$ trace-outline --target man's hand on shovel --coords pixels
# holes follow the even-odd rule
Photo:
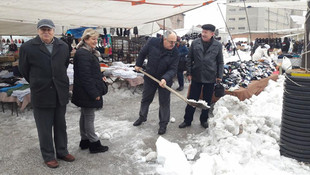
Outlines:
[[[159,84],[162,88],[165,88],[166,84],[166,80],[164,79],[162,79]]]
[[[141,67],[137,66],[135,66],[134,68],[138,73],[140,71]]]
[[[197,101],[195,100],[191,100],[191,99],[189,100],[184,97],[180,94],[168,86],[166,86],[166,81],[163,79],[160,81],[151,75],[145,72],[139,67],[136,66],[135,69],[139,71],[153,80],[158,83],[161,87],[165,88],[176,95],[181,99],[187,103],[188,104],[194,107],[197,107],[203,109],[207,109],[211,107],[209,106],[208,106],[207,102],[206,102],[202,100]]]

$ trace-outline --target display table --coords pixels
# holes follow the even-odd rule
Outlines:
[[[131,90],[133,94],[136,92],[138,87],[144,83],[144,81],[143,76],[138,76],[135,78],[124,78],[112,76],[108,76],[110,77],[107,77],[107,82],[113,90],[114,89],[120,89],[126,87],[130,90]]]
[[[24,96],[23,100],[24,101],[20,102],[17,97],[13,96],[8,96],[6,92],[1,92],[0,95],[0,101],[2,105],[2,110],[4,113],[4,103],[11,103],[12,105],[12,115],[14,110],[13,109],[15,105],[16,103],[22,112],[31,101],[31,98],[30,93]],[[16,106],[16,112],[18,116],[18,111]]]
[[[0,56],[0,63],[7,62],[14,62],[15,61],[15,57],[13,56]]]

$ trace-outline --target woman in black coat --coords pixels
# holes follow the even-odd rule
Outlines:
[[[102,107],[103,103],[102,97],[104,89],[103,78],[100,70],[100,66],[98,58],[100,56],[99,52],[95,50],[99,34],[99,33],[94,30],[90,28],[84,31],[81,42],[77,46],[77,50],[74,57],[74,83],[73,88],[72,103],[80,107],[81,107],[80,126],[80,130],[81,140],[80,145],[81,149],[85,149],[89,148],[90,153],[95,153],[104,152],[108,150],[108,146],[102,146],[98,137],[95,133],[94,126],[95,110]]]

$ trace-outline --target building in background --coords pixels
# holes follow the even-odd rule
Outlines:
[[[261,38],[270,37],[276,37],[274,36],[267,36],[274,31],[279,31],[287,29],[299,28],[303,27],[297,23],[292,20],[291,15],[303,16],[303,11],[299,10],[295,10],[274,8],[270,7],[270,8],[265,7],[265,8],[259,7],[261,8],[248,7],[246,8],[248,16],[248,21],[247,19],[246,12],[244,7],[240,7],[230,6],[229,3],[243,3],[243,0],[227,0],[226,15],[226,19],[227,25],[231,34],[236,36],[237,35],[241,37],[242,33],[243,34],[249,33],[249,26],[250,28],[250,32],[257,33],[256,37],[263,37]],[[280,0],[248,0],[244,3],[251,2],[274,2]],[[291,0],[286,0],[286,1],[290,1]],[[281,0],[281,1],[285,1],[285,0]]]
[[[178,14],[161,20],[159,20],[155,22],[159,25],[160,29],[173,29],[173,30],[177,29],[184,28],[184,16],[186,15],[182,14]]]

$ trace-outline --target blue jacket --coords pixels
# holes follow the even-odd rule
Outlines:
[[[189,51],[187,47],[185,46],[187,45],[180,45],[178,48],[180,59],[178,66],[178,71],[186,71],[186,57]]]
[[[146,67],[146,72],[150,74],[156,78],[160,80],[165,79],[168,85],[172,85],[173,78],[176,74],[179,61],[179,56],[177,48],[175,46],[172,50],[168,50],[164,48],[163,44],[163,40],[159,38],[150,38],[143,48],[140,50],[139,55],[136,61],[136,66],[142,67],[143,62],[147,57],[148,61]],[[145,81],[146,80],[150,80],[154,82],[156,82],[150,79],[146,76],[144,76]]]
[[[189,51],[187,47],[185,46],[187,45],[181,45],[183,46],[179,46],[178,48],[180,59],[180,61],[185,61],[186,55],[187,55]]]

